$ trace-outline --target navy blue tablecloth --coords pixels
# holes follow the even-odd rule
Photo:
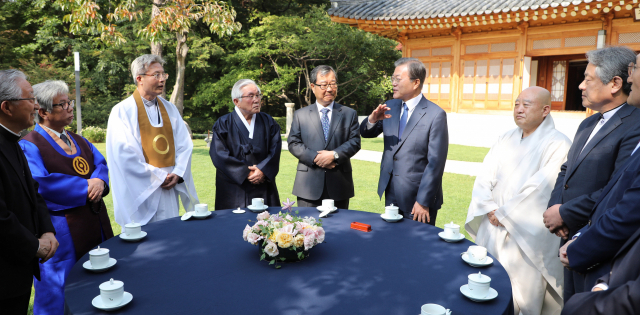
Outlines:
[[[472,243],[466,240],[456,243],[446,243],[436,235],[442,229],[409,220],[392,223],[384,222],[378,214],[342,209],[322,221],[326,234],[325,242],[311,249],[309,258],[301,262],[285,263],[280,270],[259,259],[259,249],[243,240],[242,232],[246,224],[253,225],[256,220],[256,213],[235,214],[228,210],[216,211],[207,219],[183,221],[177,218],[156,222],[142,227],[149,235],[139,243],[124,242],[118,236],[100,245],[109,249],[111,257],[117,259],[117,264],[105,273],[94,273],[84,270],[81,264],[88,260],[88,253],[74,266],[68,277],[65,290],[67,304],[72,314],[107,314],[91,306],[91,300],[99,294],[99,284],[113,278],[124,282],[124,290],[133,294],[133,302],[110,314],[366,314],[419,314],[421,304],[436,303],[451,309],[454,315],[513,314],[511,287],[507,273],[496,259],[490,267],[474,268],[463,262],[460,256]],[[491,277],[491,287],[500,293],[495,300],[482,303],[472,302],[461,294],[460,287],[468,282],[467,275],[480,271]],[[349,228],[352,221],[370,224],[373,230],[367,233]],[[317,217],[319,213],[315,208],[295,208],[301,215]],[[281,208],[269,208],[270,213],[277,213]]]

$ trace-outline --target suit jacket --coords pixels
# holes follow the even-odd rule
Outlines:
[[[377,137],[381,132],[384,136],[384,149],[378,186],[378,193],[381,198],[389,183],[391,176],[395,176],[394,183],[396,192],[402,192],[401,196],[396,195],[401,211],[411,211],[415,202],[432,209],[439,209],[443,203],[442,178],[448,151],[448,134],[446,114],[439,106],[422,96],[408,121],[401,140],[398,136],[402,100],[396,99],[386,101],[386,105],[391,109],[387,112],[393,117],[376,122],[372,129],[367,128],[368,119],[363,120],[360,129],[362,137],[367,138]]]
[[[614,173],[628,158],[640,139],[640,130],[638,122],[640,118],[640,110],[630,105],[624,105],[616,112],[589,142],[585,148],[585,144],[591,133],[600,120],[600,115],[593,115],[582,122],[577,131],[566,161],[562,166],[549,202],[549,207],[561,203],[560,215],[569,229],[571,238],[580,229],[586,225],[594,205],[609,180]]]
[[[614,257],[612,264],[611,272],[598,279],[598,282],[603,282],[609,285],[609,290],[598,292],[587,292],[574,295],[565,305],[562,314],[591,315],[613,314],[618,315],[623,315],[627,314],[631,315],[640,313],[640,268],[638,268],[638,262],[640,259],[640,228],[635,233],[621,248]]]
[[[350,158],[360,150],[361,142],[359,130],[357,111],[334,102],[327,141],[325,141],[317,103],[297,110],[294,115],[288,139],[288,149],[299,160],[292,194],[305,199],[316,200],[320,199],[324,189],[325,177],[327,183],[328,195],[335,200],[344,200],[354,196],[354,191]],[[315,165],[313,161],[320,150],[335,151],[339,156],[336,167],[332,169],[325,169]]]
[[[640,227],[640,151],[636,151],[614,175],[602,192],[600,198],[596,203],[587,226],[580,230],[581,235],[566,248],[571,268],[576,271],[585,274],[585,289],[593,286],[597,279],[610,271],[610,261],[623,245]]]
[[[35,255],[39,247],[38,239],[42,234],[55,231],[51,221],[45,201],[38,192],[38,183],[32,178],[28,163],[22,151],[18,145],[18,137],[12,134],[0,126],[0,268],[0,299],[10,298],[28,293],[31,289],[33,276],[39,279],[40,275],[38,260]]]

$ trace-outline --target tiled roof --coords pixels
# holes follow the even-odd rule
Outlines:
[[[582,3],[600,2],[603,0],[576,0],[572,1],[552,0],[368,0],[332,0],[332,6],[328,11],[329,15],[338,17],[362,20],[406,20],[413,19],[453,17],[473,15],[503,13],[551,8],[564,7],[571,5],[578,5]]]

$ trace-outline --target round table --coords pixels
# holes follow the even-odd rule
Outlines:
[[[409,220],[392,223],[383,221],[379,214],[341,209],[322,220],[326,235],[325,242],[311,249],[309,258],[301,262],[284,263],[280,270],[259,259],[259,249],[242,239],[244,225],[256,223],[256,213],[233,214],[230,210],[216,211],[205,220],[172,218],[142,226],[148,237],[136,243],[125,242],[116,236],[100,245],[110,250],[110,257],[117,259],[117,264],[103,274],[86,271],[81,264],[88,260],[88,253],[72,268],[67,280],[65,290],[67,304],[72,314],[106,314],[92,305],[91,300],[99,294],[99,284],[112,278],[123,281],[125,290],[133,295],[132,302],[111,314],[382,314],[419,314],[421,304],[436,303],[452,310],[452,315],[491,314],[513,314],[511,286],[507,273],[497,260],[487,267],[475,268],[466,264],[460,256],[472,243],[466,240],[456,243],[446,243],[438,237],[439,228]],[[480,271],[492,278],[491,287],[498,291],[498,297],[491,301],[476,304],[461,294],[460,287],[468,282],[467,275]],[[353,221],[371,224],[372,232],[363,232],[349,228]],[[314,208],[294,208],[300,215],[318,217],[319,212]],[[277,213],[281,208],[271,207],[269,213]]]

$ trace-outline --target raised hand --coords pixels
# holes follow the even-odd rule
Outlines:
[[[378,121],[393,117],[389,114],[385,113],[391,109],[385,104],[382,104],[377,107],[372,113],[369,117],[368,119],[370,123],[375,123]]]

